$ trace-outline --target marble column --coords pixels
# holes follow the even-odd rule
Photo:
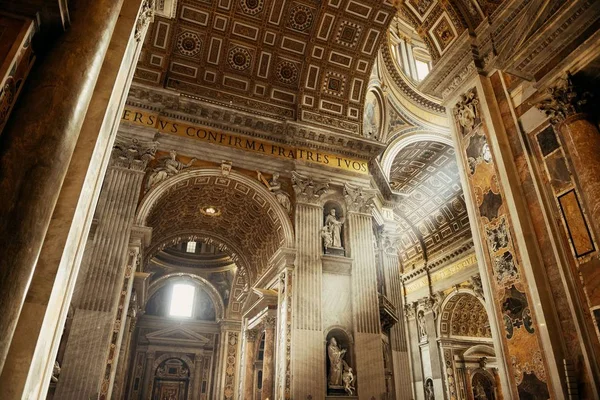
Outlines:
[[[100,396],[100,384],[104,393],[106,365],[98,360],[106,360],[114,362],[118,347],[113,340],[113,327],[118,316],[123,291],[130,291],[133,280],[131,274],[127,275],[128,257],[132,229],[146,165],[156,150],[156,142],[144,143],[124,139],[118,141],[113,152],[113,163],[107,173],[96,212],[97,224],[87,244],[81,271],[76,284],[73,305],[75,310],[71,331],[65,352],[60,380],[56,390],[56,397],[62,399],[77,399]],[[128,289],[124,289],[124,283],[127,279]]]
[[[274,380],[275,360],[274,356],[275,336],[275,329],[277,321],[275,317],[266,317],[264,322],[265,338],[265,343],[263,365],[263,372],[262,389],[261,400],[274,400]]]
[[[70,11],[72,24],[67,32],[60,36],[41,64],[34,67],[24,91],[0,137],[0,205],[0,241],[10,245],[0,246],[0,258],[4,266],[0,271],[0,303],[3,311],[0,315],[0,371],[4,364],[18,319],[42,246],[85,116],[106,53],[117,21],[123,0],[99,0],[79,4]]]
[[[323,333],[321,310],[322,276],[322,264],[321,259],[322,251],[321,238],[319,233],[323,224],[323,208],[320,202],[321,196],[329,191],[329,183],[322,181],[318,181],[306,176],[293,172],[292,180],[296,198],[295,224],[296,232],[296,246],[297,250],[293,299],[292,373],[293,399],[305,399],[310,396],[315,399],[320,399],[326,393],[325,350],[325,340]]]
[[[410,397],[419,400],[424,399],[424,390],[423,361],[421,355],[420,344],[422,340],[416,317],[417,316],[416,303],[408,303],[410,304],[405,304],[404,313],[406,320],[406,331],[407,337],[410,337],[409,346],[410,354],[412,362],[411,365],[412,366],[411,370],[413,387],[412,390],[414,395]]]
[[[410,356],[407,344],[403,302],[400,259],[398,253],[399,238],[385,234],[382,238],[382,257],[386,288],[387,297],[397,310],[398,316],[398,322],[390,329],[390,337],[392,353],[396,399],[403,399],[412,397],[412,386],[410,364]]]
[[[348,211],[347,227],[349,234],[349,256],[353,258],[352,271],[352,288],[356,365],[357,385],[358,397],[368,399],[374,397],[378,399],[386,392],[379,309],[379,301],[377,289],[377,271],[375,258],[373,225],[371,211],[371,203],[374,196],[373,192],[346,184],[344,188],[344,194]]]
[[[243,399],[254,399],[254,365],[256,349],[256,342],[258,338],[258,332],[255,330],[246,330],[245,333],[244,366],[243,378]]]
[[[600,237],[600,132],[597,125],[593,121],[593,117],[583,112],[586,101],[581,89],[575,87],[569,74],[557,85],[549,90],[549,95],[547,99],[536,106],[545,112],[561,135],[567,149],[570,160],[574,169],[573,175],[577,181],[588,212],[590,222],[596,237]],[[570,226],[571,231],[576,227]],[[586,236],[586,231],[581,233]]]
[[[0,377],[0,385],[8,396],[16,398],[35,398],[45,395],[53,365],[50,361],[55,357],[73,290],[91,222],[120,118],[121,113],[142,44],[134,39],[142,0],[125,0],[121,8],[99,76],[94,87],[89,109],[94,112],[78,111],[85,119],[77,140],[62,187],[56,186],[60,191],[36,266],[10,348],[7,361]],[[73,73],[80,74],[79,68],[75,67]]]
[[[119,400],[124,398],[127,384],[126,380],[127,372],[130,367],[131,350],[136,347],[133,342],[133,334],[135,331],[138,309],[137,296],[134,289],[132,293],[128,308],[128,312],[124,328],[124,333],[121,344],[117,366],[117,370],[115,376],[112,393],[112,398]]]

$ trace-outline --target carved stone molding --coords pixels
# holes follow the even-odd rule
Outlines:
[[[299,202],[306,202],[312,204],[316,204],[323,195],[329,192],[329,180],[316,180],[311,177],[301,174],[295,171],[292,171],[292,183],[296,196],[296,200]]]
[[[146,168],[148,161],[153,160],[157,149],[158,142],[142,142],[136,139],[125,139],[117,138],[113,147],[112,158],[112,164],[115,166],[143,172]]]
[[[470,132],[475,126],[478,115],[478,106],[479,102],[476,91],[473,89],[462,95],[460,101],[457,102],[453,112],[456,119],[462,127],[464,132]]]
[[[433,313],[434,319],[437,319],[440,310],[441,302],[441,296],[438,294],[432,294],[431,296],[422,298],[423,299],[418,300],[418,308],[420,308],[427,312],[429,311]]]
[[[349,212],[353,212],[370,213],[374,206],[373,201],[376,192],[373,190],[366,190],[361,187],[354,186],[347,183],[345,183],[343,192]]]
[[[155,5],[155,0],[144,0],[141,7],[136,23],[134,37],[137,43],[142,40],[142,36],[145,29],[154,19]]]
[[[381,247],[385,253],[389,255],[398,256],[402,248],[401,240],[400,236],[385,234],[380,235],[380,243]]]
[[[559,81],[556,85],[547,89],[547,98],[535,105],[538,109],[546,114],[552,124],[558,124],[564,121],[567,117],[584,112],[583,108],[587,103],[587,98],[591,94],[580,90],[573,84],[571,73],[567,72],[566,76]]]
[[[416,316],[416,307],[417,303],[415,302],[411,302],[413,303],[408,303],[404,305],[404,315],[406,319],[414,319]]]

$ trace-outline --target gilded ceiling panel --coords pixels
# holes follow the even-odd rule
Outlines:
[[[362,109],[372,65],[379,46],[395,13],[395,9],[384,0],[330,0],[324,1],[294,0],[183,0],[178,3],[176,19],[157,17],[149,30],[135,76],[135,81],[166,88],[208,101],[241,108],[264,115],[281,119],[299,120],[352,134],[361,134],[363,113]]]

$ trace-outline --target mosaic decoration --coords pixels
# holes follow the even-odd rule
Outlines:
[[[491,294],[496,308],[503,318],[505,329],[504,341],[507,355],[512,361],[512,371],[508,371],[514,378],[513,394],[518,392],[520,398],[537,399],[549,399],[545,362],[542,357],[542,349],[534,313],[530,307],[531,302],[522,268],[521,256],[512,240],[514,233],[510,216],[505,203],[504,190],[498,179],[498,173],[488,145],[488,138],[490,134],[484,121],[477,117],[481,115],[477,91],[474,87],[463,95],[453,110],[457,136],[462,148],[461,158],[466,169],[470,188],[476,204],[477,220],[482,236],[490,276],[495,277],[491,281]],[[467,119],[459,111],[470,109]]]

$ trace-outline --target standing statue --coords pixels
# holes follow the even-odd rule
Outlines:
[[[349,368],[345,368],[343,373],[342,374],[342,378],[344,386],[344,389],[349,396],[352,396],[356,388],[352,385],[354,381],[354,376],[352,370],[352,368],[348,367]]]
[[[426,382],[425,389],[425,400],[435,400],[435,396],[434,392],[433,381],[430,379],[429,378]]]
[[[488,397],[486,393],[485,389],[480,381],[478,381],[475,386],[473,390],[474,394],[474,399],[477,400],[488,400]]]
[[[425,340],[427,337],[425,322],[425,317],[423,312],[420,312],[417,317],[418,326],[419,330],[419,335],[421,340]]]
[[[189,167],[198,159],[192,158],[188,163],[184,164],[177,160],[177,154],[175,150],[170,150],[170,156],[164,158],[159,161],[159,165],[151,172],[149,177],[147,183],[146,189],[148,190],[156,185],[161,182],[172,176],[178,174],[182,170]]]
[[[343,358],[347,350],[345,349],[341,349],[338,347],[336,339],[332,337],[329,342],[327,350],[328,355],[330,363],[330,366],[328,382],[328,387],[333,388],[343,388],[343,381],[342,376],[345,362],[344,362]]]
[[[329,232],[331,245],[327,246],[326,244],[325,248],[330,247],[335,248],[342,249],[341,234],[341,230],[345,220],[343,217],[338,220],[335,208],[332,208],[327,216],[325,220],[325,224],[324,228],[327,227],[327,232]],[[322,230],[322,237],[324,237],[324,244],[330,240],[325,240],[324,233],[325,235],[325,230]]]

